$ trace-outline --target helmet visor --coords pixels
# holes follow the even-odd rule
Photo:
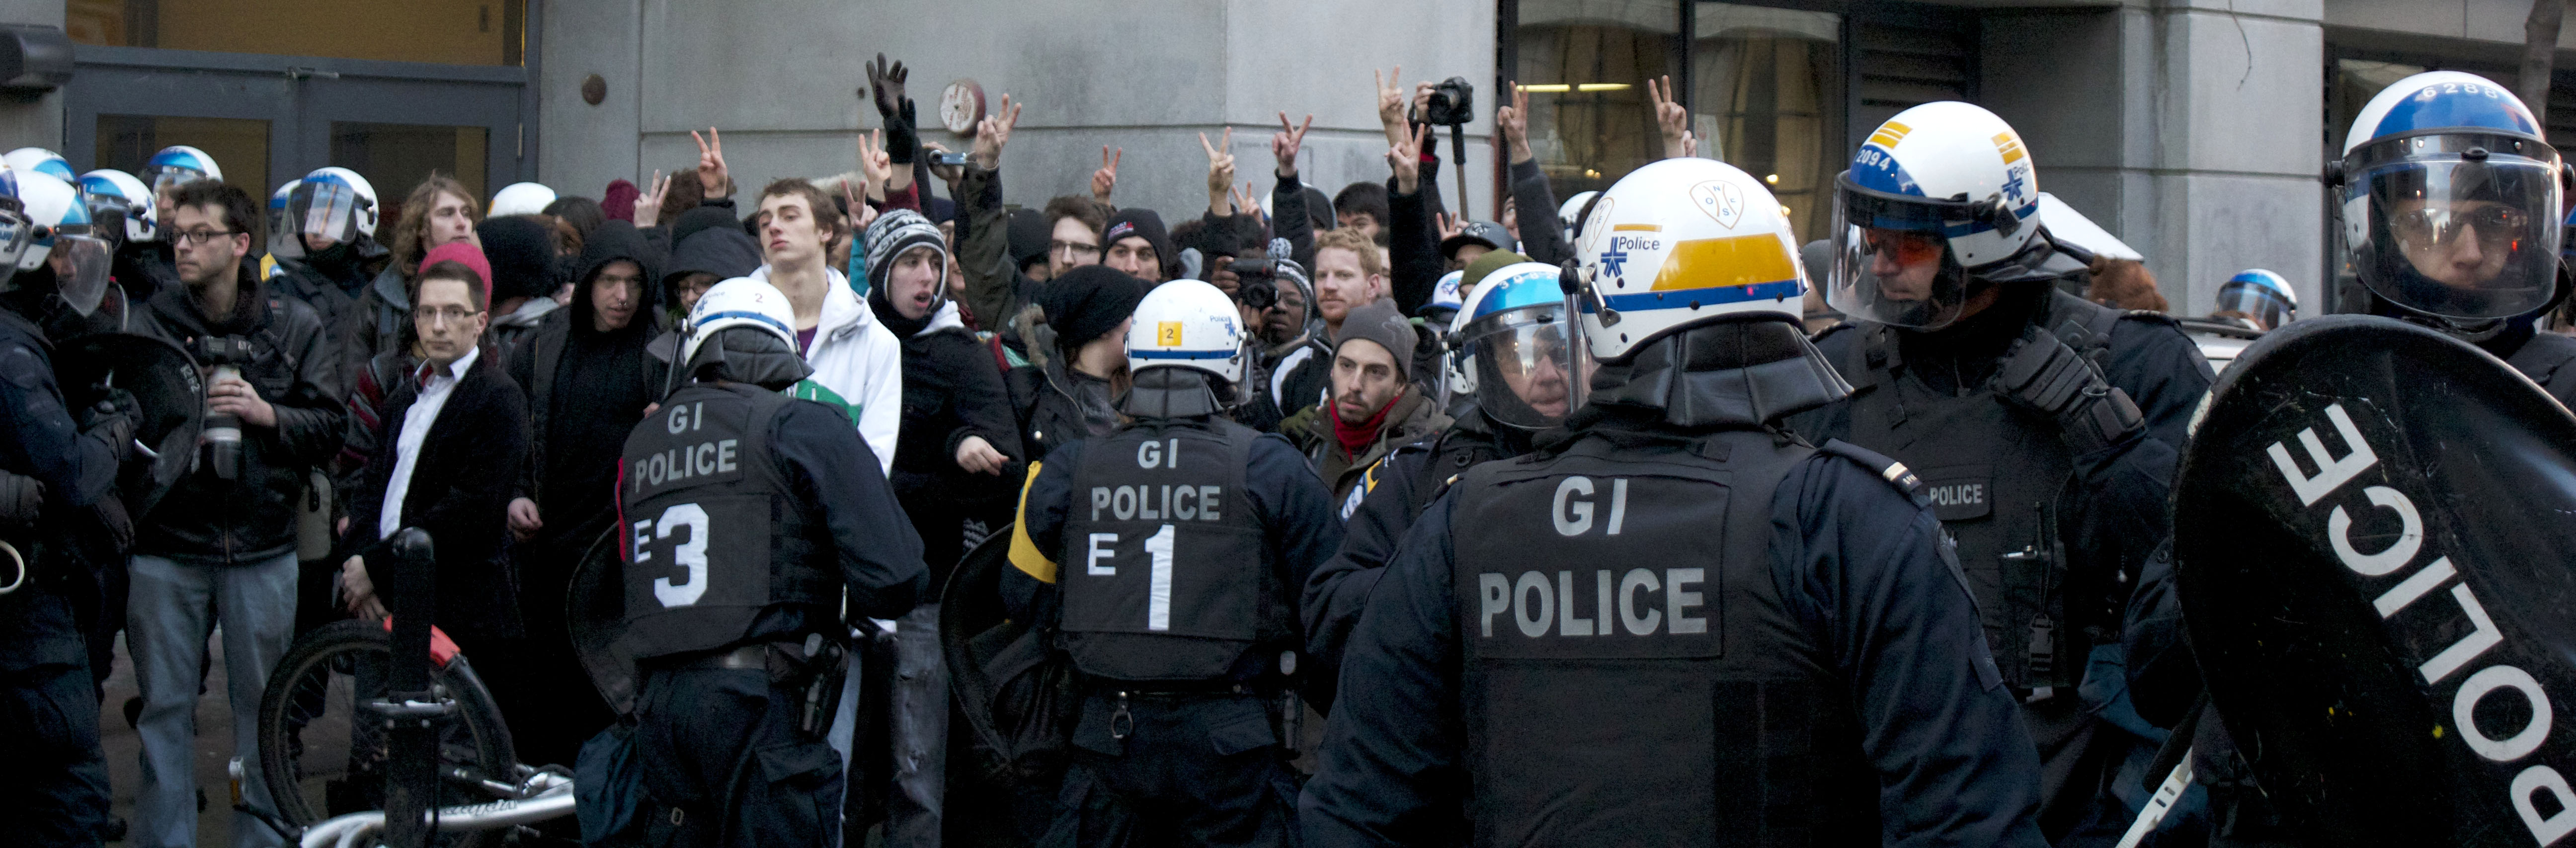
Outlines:
[[[1839,311],[1859,319],[1906,328],[1933,329],[1946,326],[1958,319],[1965,301],[1965,273],[1950,251],[1949,236],[1973,226],[1972,214],[1964,204],[1892,197],[1852,187],[1846,177],[1837,193],[1832,234],[1832,266],[1826,288],[1826,300]]]
[[[1509,310],[1470,322],[1461,335],[1460,355],[1468,359],[1467,367],[1474,376],[1475,394],[1480,408],[1494,420],[1513,427],[1535,430],[1556,426],[1581,400],[1581,390],[1592,368],[1589,358],[1575,336],[1563,304]]]
[[[78,314],[85,317],[94,313],[104,299],[110,280],[111,251],[103,240],[83,235],[59,235],[46,259],[55,275],[59,296]]]
[[[2222,315],[2233,313],[2252,319],[2266,329],[2277,328],[2290,319],[2293,311],[2291,305],[2276,292],[2264,286],[2238,282],[2232,282],[2222,286],[2216,298],[2215,312]]]
[[[173,165],[158,165],[148,167],[142,177],[149,180],[156,193],[168,191],[206,177],[205,173],[196,169]]]
[[[360,200],[353,187],[339,184],[307,182],[300,185],[291,193],[286,210],[286,222],[291,225],[289,230],[305,236],[327,238],[341,242],[352,241],[356,233],[355,214]]]
[[[2352,240],[2353,262],[2365,284],[2378,295],[2410,310],[2451,318],[2476,320],[2506,318],[2529,313],[2549,303],[2557,283],[2561,192],[2554,152],[2544,161],[2513,155],[2446,152],[2443,137],[2401,139],[2411,156],[2364,167],[2348,178],[2343,214],[2363,221]]]

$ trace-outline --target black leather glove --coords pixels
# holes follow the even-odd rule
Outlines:
[[[2009,348],[1990,385],[2001,401],[2056,421],[2062,436],[2079,455],[2114,444],[2144,426],[2142,414],[2123,390],[2109,384],[2095,365],[2056,336],[2034,327]]]
[[[139,404],[131,393],[121,388],[107,388],[102,399],[85,412],[82,430],[85,436],[95,435],[105,439],[116,462],[122,462],[131,455],[135,441],[134,435],[142,417]]]
[[[886,148],[890,164],[909,167],[917,158],[920,144],[917,128],[915,102],[907,98],[902,101],[899,114],[885,117]]]
[[[43,488],[41,483],[32,477],[0,471],[0,525],[22,525],[32,523],[38,519],[43,501]]]

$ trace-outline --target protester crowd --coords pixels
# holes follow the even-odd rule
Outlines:
[[[2130,706],[2121,664],[2133,586],[2156,577],[2167,479],[2212,372],[2140,264],[2054,240],[2021,189],[1944,200],[1954,167],[1907,157],[1906,129],[1871,137],[1887,168],[1846,175],[1848,202],[1943,232],[1793,233],[1761,186],[1707,157],[1660,86],[1653,109],[1669,160],[1563,205],[1531,152],[1524,91],[1494,114],[1509,195],[1496,222],[1444,205],[1434,134],[1440,86],[1378,75],[1389,175],[1337,188],[1302,182],[1299,155],[1312,119],[1278,114],[1266,197],[1223,135],[1208,139],[1204,209],[1122,207],[1113,150],[1081,196],[1005,198],[1002,176],[1021,105],[1003,95],[959,160],[920,133],[903,66],[878,58],[865,91],[881,120],[850,173],[736,186],[717,128],[697,135],[698,160],[583,196],[522,182],[485,199],[440,174],[389,200],[359,172],[325,167],[262,196],[195,147],[169,147],[133,176],[10,153],[15,213],[32,229],[0,326],[0,400],[32,422],[0,458],[0,494],[34,500],[5,534],[40,563],[44,591],[0,598],[11,716],[94,714],[120,630],[141,695],[118,709],[143,743],[133,818],[111,822],[94,726],[1,803],[30,844],[196,845],[200,697],[230,699],[235,753],[257,775],[254,719],[270,672],[297,637],[339,620],[381,621],[385,540],[414,527],[436,540],[436,623],[490,688],[523,763],[581,766],[584,814],[513,838],[617,844],[1281,844],[1300,828],[1317,844],[1621,844],[1706,827],[1764,844],[2112,844],[2145,802],[2137,779],[2177,718]],[[169,473],[120,474],[143,418],[129,393],[68,407],[57,379],[72,340],[98,332],[159,339],[200,367],[205,433]],[[709,616],[638,630],[641,690],[621,704],[581,652],[581,568],[638,569],[658,555],[692,566],[626,593]],[[2222,296],[2223,318],[2270,328],[2296,307],[2279,275],[2251,271]],[[2260,793],[2213,788],[2200,838],[2263,842]],[[1715,745],[1721,786],[1651,798],[1673,771],[1619,758]],[[1998,117],[1955,102],[1909,110],[1914,132],[2019,141]],[[832,733],[777,717],[788,681],[833,695]],[[1643,648],[1598,655],[1535,637],[1610,635],[1616,619]],[[209,638],[220,630],[229,692],[204,693]],[[270,825],[239,815],[232,845],[279,844]],[[1990,186],[2032,179],[2027,160],[2005,152]],[[765,668],[748,688],[687,674]],[[1539,647],[1490,645],[1500,616]],[[751,572],[768,586],[745,602],[722,581]],[[1592,760],[1531,739],[1558,734],[1601,753]],[[823,632],[841,649],[766,647]],[[1646,671],[1650,658],[1689,658],[1691,672]],[[1657,629],[1726,641],[1651,643]],[[1602,548],[1565,548],[1600,521]],[[679,504],[686,468],[711,482]],[[241,803],[274,804],[254,778]]]

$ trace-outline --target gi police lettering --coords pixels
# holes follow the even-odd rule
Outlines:
[[[1553,590],[1545,571],[1522,571],[1516,579],[1503,573],[1487,572],[1478,574],[1480,637],[1495,638],[1495,617],[1508,612],[1522,637],[1537,638],[1549,636],[1552,626],[1557,637],[1613,636],[1610,613],[1614,609],[1619,628],[1631,636],[1651,636],[1663,631],[1672,634],[1703,634],[1709,631],[1706,617],[1694,613],[1703,606],[1704,568],[1668,568],[1659,570],[1640,567],[1618,574],[1613,570],[1592,570],[1589,617],[1578,615],[1579,605],[1587,600],[1577,593],[1576,571],[1555,571]]]
[[[737,438],[721,437],[691,443],[682,438],[680,444],[634,460],[626,473],[631,484],[630,497],[640,497],[650,488],[684,485],[694,480],[731,479],[738,476],[739,447]],[[666,415],[665,430],[674,437],[704,430],[706,412],[704,403],[674,405]]]
[[[2501,662],[2461,675],[2506,638],[2448,555],[2420,563],[2426,539],[2424,520],[2408,493],[2386,485],[2362,487],[2360,499],[2333,503],[2326,515],[2325,533],[2340,562],[2372,586],[2386,585],[2372,603],[2402,655],[2410,655],[2427,689],[2453,685],[2451,719],[2458,738],[2480,759],[2503,766],[2531,756],[2551,736],[2555,706],[2539,682],[2526,670]],[[2341,404],[2327,406],[2325,414],[2347,451],[2333,456],[2313,427],[2295,435],[2315,473],[2306,473],[2283,442],[2272,443],[2265,452],[2304,506],[2314,507],[2378,462],[2377,455]],[[2576,789],[2549,763],[2531,763],[2510,781],[2511,803],[2538,844],[2548,845],[2576,831]],[[2489,697],[2520,698],[2530,717],[2517,729],[2484,726],[2476,710]],[[2384,511],[2396,520],[2399,531],[2384,545],[2365,551],[2372,539],[2391,537],[2384,533],[2355,534],[2356,511]],[[2444,644],[2424,644],[2420,635],[2429,632],[2459,634]],[[2534,798],[2543,791],[2552,795],[2553,813],[2543,816]]]

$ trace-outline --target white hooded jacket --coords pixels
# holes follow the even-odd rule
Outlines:
[[[837,396],[809,398],[844,405],[880,465],[881,474],[890,475],[901,419],[902,395],[900,342],[853,293],[844,273],[826,267],[827,287],[815,333],[804,359],[815,371],[807,380]],[[767,282],[771,268],[765,264],[751,273],[749,278]]]

